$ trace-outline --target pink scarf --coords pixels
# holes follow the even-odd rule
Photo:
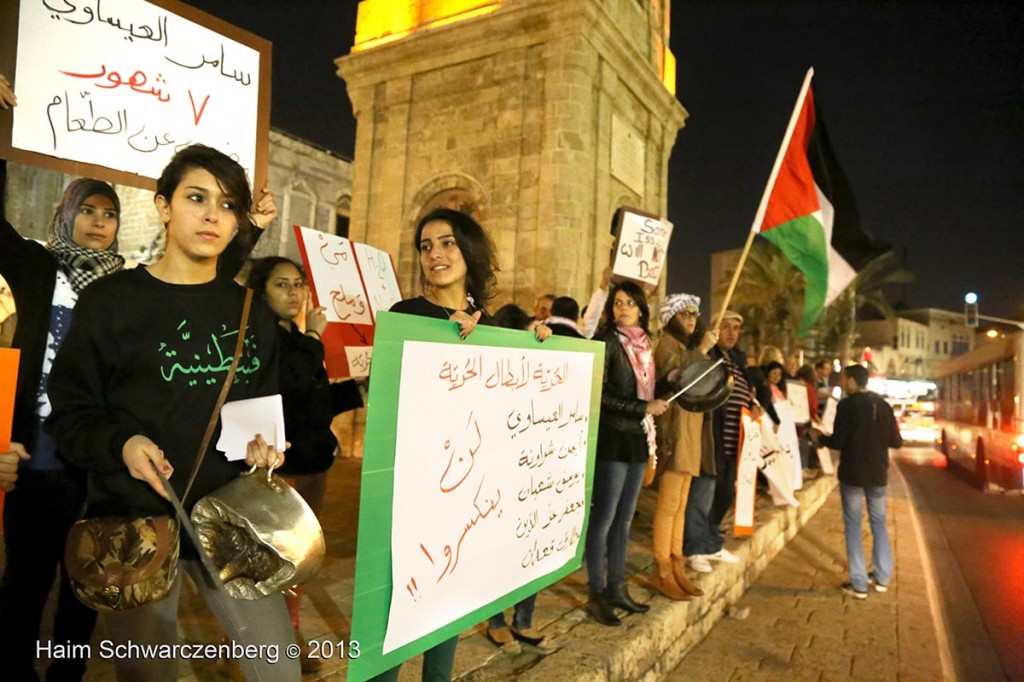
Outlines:
[[[653,353],[648,335],[641,327],[625,327],[617,326],[616,329],[619,340],[624,349],[629,360],[635,376],[637,388],[637,399],[649,401],[654,399],[655,383],[655,369],[653,359]],[[653,415],[645,414],[642,421],[648,445],[649,455],[654,458],[655,466],[657,462],[657,442],[655,425]]]

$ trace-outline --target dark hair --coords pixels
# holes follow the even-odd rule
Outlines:
[[[511,329],[520,330],[525,330],[531,318],[524,310],[514,303],[510,303],[500,308],[493,316],[492,320],[495,326]]]
[[[553,316],[566,318],[574,321],[578,319],[580,312],[578,302],[571,297],[564,296],[554,299],[551,310]]]
[[[817,379],[815,375],[814,368],[811,364],[804,364],[796,370],[795,377],[807,383],[814,385]]]
[[[495,247],[484,229],[470,216],[459,211],[440,207],[431,211],[418,221],[414,237],[414,248],[419,254],[421,237],[424,226],[433,221],[443,221],[451,226],[457,244],[467,265],[466,290],[473,300],[475,308],[483,308],[487,301],[493,297],[496,280],[495,274],[498,270]],[[421,269],[421,283],[424,275]]]
[[[772,370],[778,369],[781,373],[782,377],[782,380],[784,380],[786,375],[784,366],[780,363],[776,361],[772,361],[762,365],[762,370],[764,373],[766,381],[767,380]]]
[[[620,290],[635,302],[640,312],[639,326],[650,336],[649,323],[650,309],[643,289],[638,285],[630,281],[623,281],[611,285],[604,308],[605,321],[598,333],[603,333],[615,327],[614,304],[615,296]]]
[[[230,197],[234,204],[233,212],[237,218],[239,234],[233,242],[242,242],[239,246],[247,248],[252,244],[255,228],[249,216],[252,206],[252,193],[244,170],[238,162],[216,149],[202,144],[193,144],[178,151],[163,170],[160,177],[157,181],[156,194],[162,196],[169,202],[188,171],[195,169],[206,170],[214,176],[224,193]]]
[[[288,258],[279,256],[270,256],[252,260],[248,274],[246,286],[253,289],[255,297],[259,300],[266,300],[266,286],[274,269],[279,265],[286,264],[294,266],[299,272],[301,277],[305,280],[305,273],[302,266]]]
[[[859,388],[864,388],[867,386],[869,374],[867,369],[863,366],[854,364],[844,368],[843,371],[848,377],[856,383]]]
[[[692,350],[696,348],[703,339],[707,331],[706,327],[703,321],[700,317],[696,317],[696,324],[692,334],[687,334],[677,319],[677,315],[673,315],[663,329],[683,344],[688,349]]]
[[[820,359],[815,362],[813,366],[815,369],[823,367],[830,367],[832,363],[826,359]]]

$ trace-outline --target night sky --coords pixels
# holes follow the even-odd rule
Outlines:
[[[672,7],[672,48],[678,61],[677,96],[690,115],[677,140],[670,164],[669,219],[676,225],[667,286],[707,296],[711,252],[742,246],[761,197],[806,69],[813,65],[815,97],[838,158],[850,180],[865,228],[904,256],[916,282],[889,293],[892,302],[960,310],[967,290],[979,293],[981,314],[1024,319],[1024,239],[1017,233],[1024,225],[1024,11],[1020,2],[720,0],[677,0]],[[274,42],[272,125],[351,158],[354,147],[354,121],[343,83],[335,74],[333,59],[349,52],[354,34],[356,0],[281,3],[275,0],[195,0],[189,3]]]

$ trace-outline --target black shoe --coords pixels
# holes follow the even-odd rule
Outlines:
[[[614,611],[614,609],[608,602],[602,594],[591,592],[590,597],[587,603],[587,609],[594,618],[600,623],[607,626],[617,626],[621,625],[621,621]]]
[[[606,601],[612,606],[621,608],[630,613],[646,613],[651,609],[648,605],[639,603],[633,600],[628,591],[625,583],[620,583],[615,585],[610,585],[606,588],[605,595]]]

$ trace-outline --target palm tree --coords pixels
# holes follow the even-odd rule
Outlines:
[[[884,286],[912,281],[912,274],[899,267],[897,256],[890,251],[878,256],[861,269],[845,290],[824,310],[804,341],[798,338],[801,322],[806,278],[776,246],[764,239],[757,238],[752,245],[730,305],[744,316],[746,335],[752,341],[754,355],[765,345],[776,345],[788,354],[802,347],[818,356],[835,354],[848,361],[855,338],[856,310],[866,308],[874,309],[888,319],[894,319],[897,315],[883,292]],[[724,296],[725,288],[715,292]]]
[[[805,277],[775,245],[762,238],[756,238],[752,245],[729,306],[744,316],[745,335],[752,343],[754,357],[763,345],[775,345],[787,352],[797,349],[797,333],[800,327]],[[715,294],[725,295],[724,287]]]

